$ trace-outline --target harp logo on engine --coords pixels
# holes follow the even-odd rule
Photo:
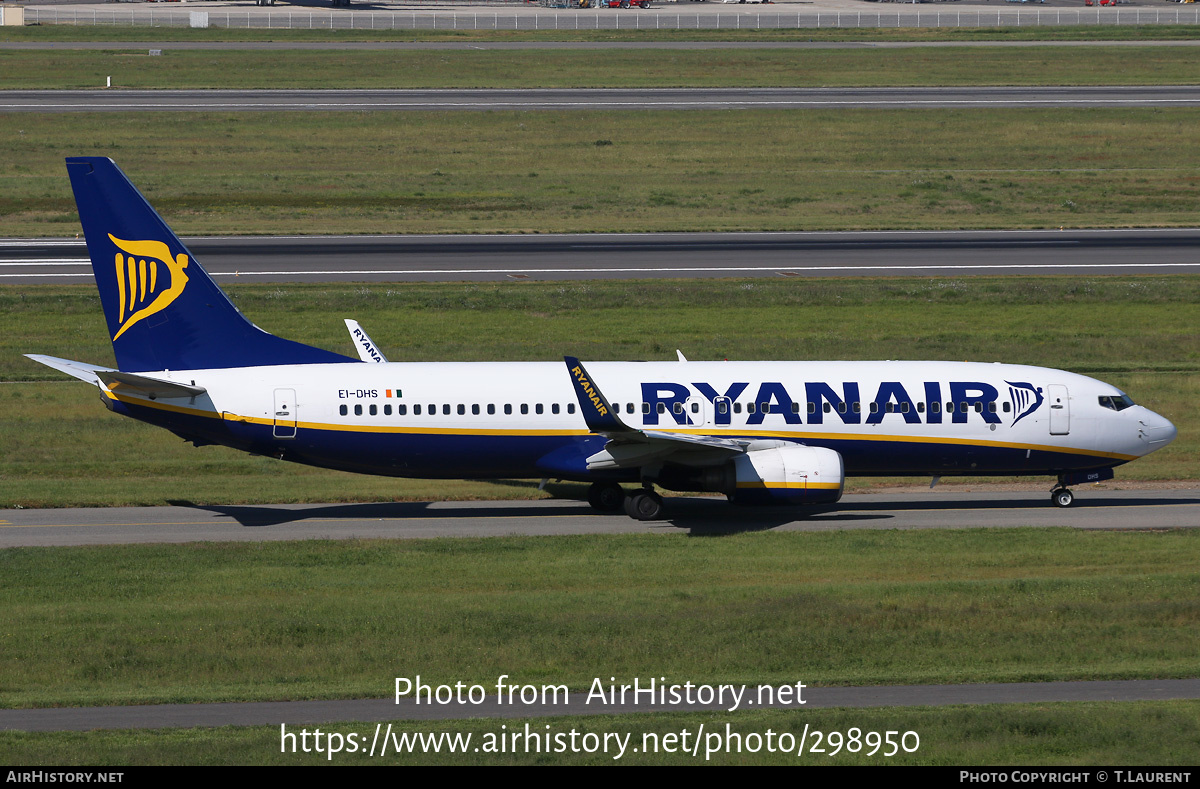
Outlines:
[[[184,270],[188,264],[188,256],[184,254],[173,255],[165,243],[157,240],[122,240],[108,233],[109,238],[118,249],[114,261],[118,295],[118,330],[112,340],[117,340],[126,330],[140,321],[166,308],[181,295],[188,280]]]

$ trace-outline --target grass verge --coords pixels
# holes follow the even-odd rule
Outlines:
[[[5,612],[0,667],[0,704],[5,707],[323,698],[387,697],[397,676],[420,676],[433,685],[460,681],[490,685],[503,673],[514,682],[563,684],[586,691],[595,678],[663,677],[681,681],[840,685],[1188,677],[1199,673],[1200,602],[1194,596],[1200,532],[1085,532],[1063,529],[755,533],[710,539],[663,535],[239,543],[7,549],[0,552],[0,604]]]
[[[0,114],[0,222],[6,236],[69,236],[80,230],[62,159],[73,154],[113,156],[178,233],[215,234],[674,231],[1198,226],[1200,206],[1192,197],[1200,177],[1200,147],[1181,145],[1200,124],[1200,109],[1173,109],[913,110],[594,112],[145,113],[132,125],[124,114]]]
[[[1176,423],[1181,435],[1171,446],[1118,470],[1120,479],[1200,479],[1199,418],[1193,406],[1200,392],[1200,279],[1192,277],[1005,278],[764,280],[386,285],[239,285],[228,288],[233,299],[257,325],[288,338],[350,354],[341,318],[355,315],[392,360],[402,361],[558,360],[566,353],[586,359],[670,359],[680,347],[690,359],[910,359],[1000,361],[1069,369],[1109,381]],[[215,447],[193,448],[168,432],[110,414],[89,387],[23,358],[22,353],[41,353],[110,366],[114,364],[96,292],[91,286],[0,287],[0,478],[0,507],[160,504],[180,498],[202,503],[529,498],[539,496],[532,483],[453,483],[379,478],[313,469]]]
[[[1190,47],[1073,46],[1025,50],[1018,59],[1007,48],[770,49],[732,50],[627,50],[619,52],[620,67],[614,69],[612,50],[323,51],[295,50],[235,51],[167,50],[163,56],[149,57],[146,50],[0,51],[0,73],[5,73],[4,89],[80,89],[104,87],[110,77],[114,88],[167,89],[597,88],[632,87],[788,87],[1019,85],[1175,85],[1200,83],[1200,63]]]

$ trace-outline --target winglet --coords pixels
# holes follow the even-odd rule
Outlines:
[[[595,384],[577,357],[563,356],[572,380],[586,425],[593,432],[601,433],[626,432],[631,430],[618,417],[610,404]]]
[[[357,321],[350,319],[343,319],[354,343],[359,356],[363,362],[374,363],[385,363],[389,360],[379,351],[377,346],[361,327]]]

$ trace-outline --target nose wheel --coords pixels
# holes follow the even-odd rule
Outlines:
[[[1073,492],[1069,489],[1064,487],[1062,488],[1057,488],[1051,492],[1051,500],[1054,505],[1061,508],[1070,507],[1074,501],[1074,497]]]

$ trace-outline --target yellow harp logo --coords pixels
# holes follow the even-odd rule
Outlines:
[[[188,264],[188,256],[183,253],[173,257],[166,243],[155,240],[125,241],[108,234],[109,239],[121,250],[115,254],[115,265],[119,302],[119,329],[113,339],[118,339],[126,330],[139,321],[166,308],[181,294],[188,280],[184,270]]]

